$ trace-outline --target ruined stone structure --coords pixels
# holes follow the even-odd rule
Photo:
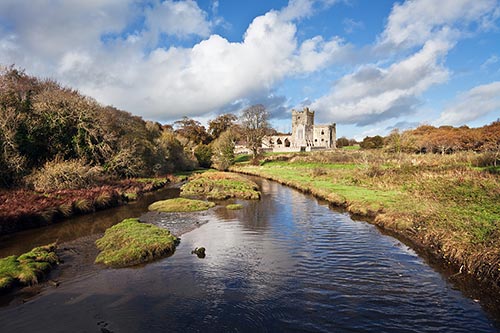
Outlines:
[[[336,147],[336,124],[326,125],[314,125],[314,118],[315,112],[306,107],[301,111],[292,110],[292,133],[285,135],[278,135],[265,137],[263,141],[263,148],[266,150],[279,152],[280,151],[308,151],[320,149],[330,149]]]

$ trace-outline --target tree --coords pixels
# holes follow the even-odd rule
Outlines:
[[[347,146],[349,146],[349,140],[345,137],[341,137],[336,140],[336,146],[337,148],[341,148]]]
[[[212,157],[212,161],[215,168],[219,170],[226,170],[233,164],[235,159],[234,150],[235,146],[234,141],[234,133],[230,130],[224,132],[213,142],[212,149],[213,153]]]
[[[206,131],[205,127],[201,125],[201,123],[185,116],[180,120],[173,122],[176,128],[175,132],[185,138],[189,141],[195,144],[204,143],[202,144],[207,144],[212,140]]]
[[[213,120],[209,121],[209,132],[213,139],[217,139],[221,134],[229,129],[234,126],[237,119],[236,115],[232,114],[222,114],[224,115],[220,115]]]
[[[212,163],[211,158],[212,160],[212,150],[210,146],[204,144],[200,144],[196,146],[194,150],[194,154],[197,160],[200,167],[206,168],[210,168]]]
[[[377,135],[373,137],[366,136],[360,144],[360,147],[364,149],[375,149],[382,148],[384,144],[384,140],[382,136]]]
[[[408,131],[400,133],[398,129],[394,129],[385,139],[385,150],[389,152],[396,153],[406,152],[411,153],[417,151],[418,149],[415,143],[415,140],[412,134]]]
[[[246,109],[242,113],[242,129],[244,137],[246,141],[247,148],[251,149],[254,160],[256,158],[260,150],[262,143],[262,139],[268,132],[270,128],[268,122],[268,114],[264,106],[259,104],[260,105],[254,105]]]

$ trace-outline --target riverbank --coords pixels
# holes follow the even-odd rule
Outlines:
[[[242,162],[232,167],[231,171],[259,176],[293,187],[327,201],[335,206],[344,208],[352,214],[370,218],[371,222],[405,239],[447,262],[456,266],[460,273],[468,273],[481,280],[487,280],[498,286],[500,278],[500,182],[496,169],[487,169],[474,166],[480,155],[476,154],[436,155],[390,155],[379,152],[353,151],[334,151],[306,154],[276,155],[264,158],[258,166]]]
[[[118,206],[135,200],[145,193],[155,191],[177,180],[171,177],[165,178],[154,178],[134,179],[111,182],[96,187],[73,190],[62,190],[42,193],[23,189],[0,191],[0,236],[19,231],[45,226],[72,216],[90,213],[107,208]]]

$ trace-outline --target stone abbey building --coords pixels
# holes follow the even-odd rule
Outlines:
[[[279,152],[284,152],[307,151],[323,149],[329,149],[336,148],[336,124],[324,125],[314,125],[314,118],[315,112],[306,107],[301,111],[292,110],[292,133],[265,137],[262,146],[265,150]]]

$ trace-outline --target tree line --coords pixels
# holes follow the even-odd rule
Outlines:
[[[157,122],[148,121],[111,106],[105,106],[73,89],[62,86],[53,80],[37,78],[26,74],[23,70],[11,67],[0,67],[0,187],[7,188],[37,184],[54,180],[46,177],[48,173],[71,174],[77,184],[91,184],[98,180],[156,176],[180,170],[189,170],[198,166],[205,167],[213,166],[225,170],[234,160],[234,142],[253,132],[245,125],[252,116],[251,111],[256,109],[263,118],[261,124],[268,128],[266,112],[262,105],[252,107],[243,112],[242,120],[238,125],[236,116],[232,114],[221,115],[209,122],[208,130],[198,122],[186,117],[171,124],[163,125]]]
[[[498,155],[500,151],[500,119],[490,124],[478,128],[444,126],[436,127],[428,125],[423,125],[416,128],[404,131],[394,130],[387,136],[383,137],[379,135],[366,137],[359,143],[352,139],[350,140],[344,137],[337,139],[337,147],[341,148],[347,146],[351,146],[357,144],[364,149],[384,149],[390,152],[425,153],[448,154],[461,151],[472,151],[480,153],[484,152],[493,153]]]

